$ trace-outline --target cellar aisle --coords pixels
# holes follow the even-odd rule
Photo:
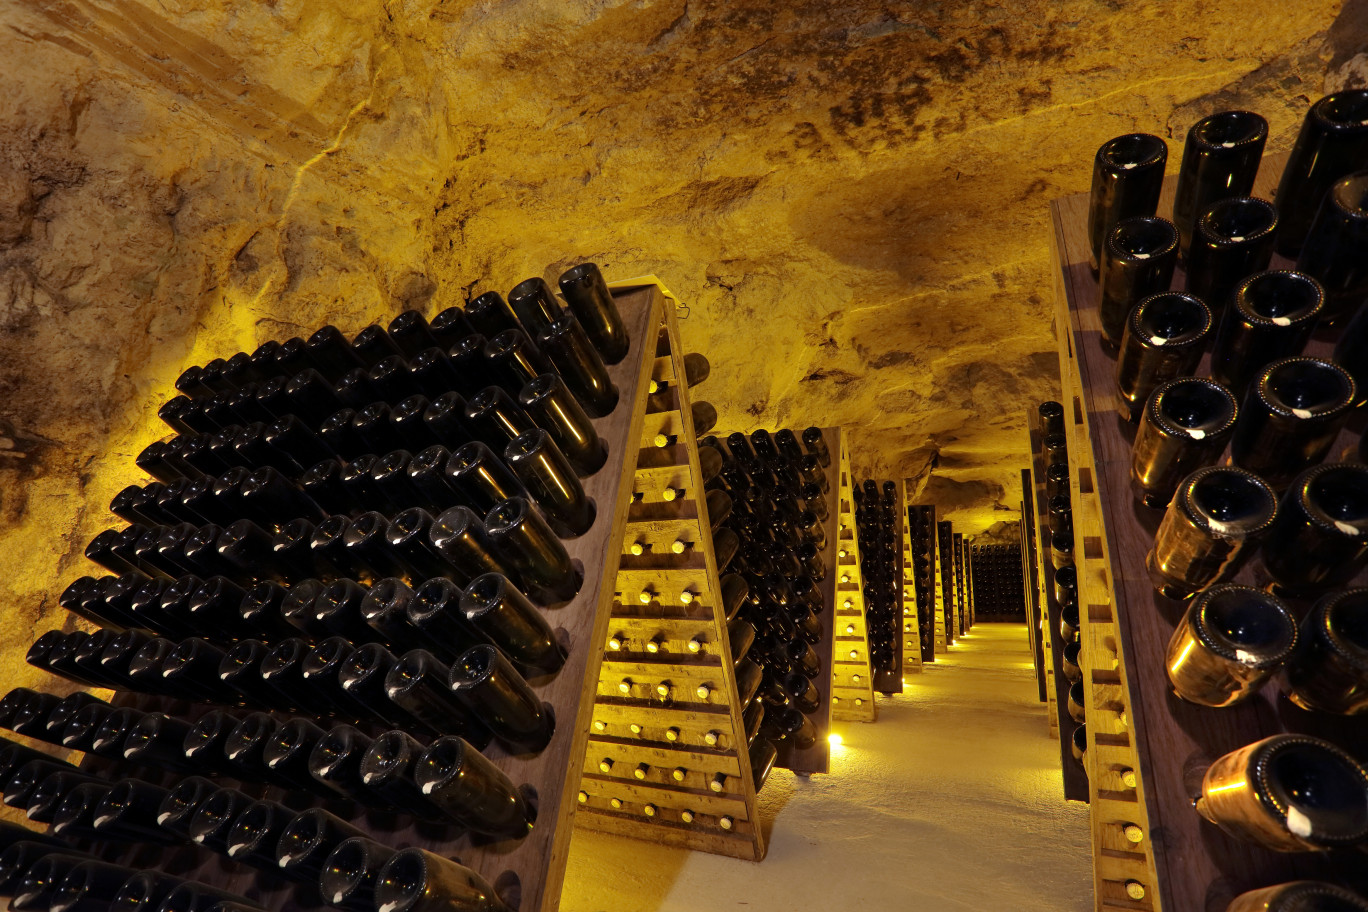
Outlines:
[[[801,779],[777,770],[759,797],[765,821],[771,821],[768,858],[759,865],[576,829],[573,837],[561,909],[565,912],[703,912],[722,908],[769,912],[812,909],[848,912],[905,909],[932,912],[1009,909],[1015,912],[1086,912],[1092,908],[1087,806],[1063,802],[1058,748],[1046,735],[1045,709],[1038,701],[1024,624],[980,624],[920,675],[908,675],[905,694],[883,699],[877,724],[837,723],[845,742],[834,750],[832,775]]]

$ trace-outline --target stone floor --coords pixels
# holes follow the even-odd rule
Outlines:
[[[1058,749],[1046,736],[1045,707],[1039,703],[1023,624],[980,624],[921,675],[909,675],[904,694],[882,699],[877,724],[839,723],[843,744],[834,749],[831,775],[801,779],[777,770],[761,795],[762,816],[769,826],[769,855],[760,865],[579,830],[574,833],[562,903],[563,912],[690,912],[721,909],[845,912],[904,909],[932,912],[1008,909],[1018,912],[1084,912],[1092,908],[1087,806],[1063,802]]]

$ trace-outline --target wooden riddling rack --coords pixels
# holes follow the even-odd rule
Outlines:
[[[822,428],[822,434],[832,460],[826,468],[828,517],[823,524],[826,545],[822,552],[825,573],[820,585],[824,608],[821,617],[824,639],[814,647],[823,661],[823,671],[813,682],[820,694],[821,705],[816,713],[809,716],[816,724],[818,737],[813,746],[804,750],[796,750],[791,743],[781,742],[776,765],[804,776],[815,773],[828,774],[830,765],[830,735],[835,703],[835,677],[826,670],[835,666],[838,583],[837,563],[838,559],[840,476],[848,461],[844,432],[838,428]]]
[[[658,328],[655,379],[668,395],[651,397],[634,460],[633,494],[621,550],[639,544],[642,554],[621,553],[594,707],[588,750],[583,759],[579,822],[588,828],[756,861],[764,858],[765,848],[727,628],[697,446],[675,314],[668,308]],[[823,705],[809,717],[820,735],[814,746],[799,752],[784,744],[788,768],[826,773],[829,702],[824,674],[817,681]],[[831,649],[830,610],[823,612],[825,639],[815,647],[829,668]],[[837,453],[839,431],[824,434]],[[834,537],[834,511],[829,511],[826,533]],[[672,553],[674,543],[689,542],[683,554]],[[822,580],[828,607],[830,579]],[[827,478],[835,486],[835,459]],[[656,439],[676,441],[661,448]]]
[[[1038,699],[1042,702],[1047,702],[1046,683],[1047,664],[1044,659],[1043,638],[1041,631],[1041,597],[1038,556],[1036,542],[1036,498],[1033,487],[1032,469],[1021,469],[1023,497],[1020,508],[1021,521],[1019,527],[1022,552],[1022,568],[1028,642],[1032,653],[1038,688]],[[1057,717],[1050,715],[1050,737],[1057,737]]]
[[[1047,496],[1045,482],[1046,459],[1038,411],[1034,407],[1028,410],[1028,424],[1032,458],[1032,505],[1031,516],[1039,571],[1033,588],[1039,606],[1040,620],[1037,632],[1043,659],[1049,734],[1059,742],[1064,795],[1067,800],[1090,801],[1089,776],[1072,755],[1072,737],[1077,724],[1067,712],[1067,701],[1070,683],[1063,673],[1062,658],[1063,641],[1059,625],[1061,606],[1056,598],[1054,582],[1055,566],[1048,521]],[[1079,507],[1074,504],[1075,534],[1077,538]],[[1081,651],[1091,653],[1086,638]],[[1079,546],[1075,544],[1075,558],[1079,557]]]
[[[1087,194],[1077,194],[1051,203],[1053,252],[1056,266],[1056,320],[1071,468],[1074,521],[1080,543],[1080,602],[1083,608],[1085,675],[1103,682],[1088,689],[1089,770],[1093,795],[1094,863],[1098,909],[1162,909],[1175,912],[1224,908],[1231,897],[1247,890],[1297,879],[1331,880],[1368,894],[1368,869],[1359,853],[1277,853],[1239,842],[1200,818],[1191,805],[1205,767],[1220,755],[1273,734],[1291,730],[1332,740],[1363,761],[1368,759],[1368,719],[1308,713],[1294,706],[1280,694],[1279,675],[1252,698],[1231,708],[1213,709],[1186,703],[1172,696],[1165,669],[1165,648],[1185,606],[1156,594],[1143,564],[1162,513],[1136,506],[1128,484],[1133,430],[1118,418],[1113,383],[1114,361],[1101,347],[1097,284],[1089,272],[1086,228]],[[1113,722],[1131,738],[1133,752],[1118,756],[1116,743],[1093,743],[1094,715],[1112,720],[1118,693],[1128,708],[1127,723]],[[1252,195],[1271,200],[1286,156],[1271,156],[1263,160]],[[1118,822],[1125,819],[1144,828],[1143,848],[1154,867],[1142,866],[1134,845],[1127,854]],[[1234,580],[1260,586],[1267,581],[1258,560],[1250,560]],[[1306,352],[1327,358],[1333,346],[1331,332],[1319,331]],[[1171,212],[1176,176],[1166,179],[1158,212]],[[1331,449],[1331,462],[1353,444],[1356,433],[1347,429]],[[1146,893],[1138,902],[1127,898],[1125,880],[1139,882]],[[1138,760],[1130,788],[1120,774],[1132,755]],[[1293,264],[1275,254],[1270,269],[1292,268]],[[1204,356],[1196,374],[1207,375],[1210,356]],[[1172,287],[1182,289],[1185,276],[1178,269]]]
[[[966,563],[964,538],[962,533],[954,532],[952,536],[954,561],[954,572],[957,636],[964,636],[972,625],[972,614],[969,602],[968,568]]]
[[[892,533],[894,542],[891,575],[899,594],[894,600],[898,606],[898,614],[892,618],[892,629],[885,631],[901,641],[901,619],[903,611],[903,547],[905,521],[902,517],[903,503],[901,487],[895,484],[895,502],[893,506],[893,522]],[[892,650],[896,666],[891,669],[878,668],[874,663],[872,646],[870,652],[873,690],[886,695],[901,693],[903,689],[902,674],[904,665],[903,648],[900,644]],[[860,544],[861,566],[877,566],[872,562],[882,559],[872,556],[868,541]],[[885,481],[875,480],[879,492],[876,508],[884,509],[882,500]],[[866,627],[871,624],[868,600],[866,600],[865,609]],[[860,537],[857,521],[857,539]],[[865,510],[871,509],[866,502]]]
[[[907,506],[909,536],[908,574],[907,579],[911,582],[912,604],[916,612],[914,618],[918,631],[918,642],[920,658],[923,664],[934,662],[936,653],[944,651],[944,633],[937,624],[936,597],[936,534],[935,506]],[[918,557],[925,562],[925,571],[919,574],[916,567]]]
[[[872,673],[868,644],[868,636],[852,488],[854,483],[849,466],[849,456],[843,439],[839,457],[838,520],[838,543],[835,592],[836,609],[833,613],[835,625],[835,652],[833,658],[832,719],[851,721],[874,721],[877,713],[872,685]],[[833,464],[837,461],[833,450]]]
[[[540,698],[553,709],[557,726],[548,747],[534,754],[511,754],[494,742],[483,753],[515,783],[536,791],[537,820],[525,839],[490,842],[459,833],[459,828],[415,822],[410,817],[362,810],[349,804],[323,803],[295,791],[226,779],[217,780],[225,787],[238,787],[253,797],[278,801],[296,809],[322,804],[379,842],[396,847],[419,847],[455,859],[482,875],[517,912],[549,912],[558,908],[589,725],[607,623],[632,487],[633,456],[640,438],[649,379],[664,367],[655,356],[653,328],[659,324],[663,298],[655,286],[616,288],[612,294],[633,342],[628,357],[607,369],[621,396],[612,414],[593,422],[609,453],[606,464],[582,482],[598,511],[589,531],[564,544],[583,572],[583,585],[574,598],[546,614],[568,648],[568,658],[558,673],[529,681]],[[280,879],[191,846],[173,848],[104,843],[80,845],[105,859],[137,869],[152,868],[241,894],[269,909],[285,912],[316,908],[307,893]],[[142,694],[116,693],[114,703],[191,718],[203,713],[206,707]],[[87,754],[82,766],[113,777],[132,773],[151,780],[147,768],[134,768]]]
[[[944,640],[946,647],[953,645],[958,633],[956,598],[956,579],[954,555],[954,543],[951,521],[942,520],[937,523],[937,548],[939,555],[940,573],[938,581],[940,596],[940,618],[944,628]]]
[[[926,602],[923,594],[919,601],[919,592],[924,592],[924,587],[919,585],[915,568],[914,549],[919,552],[923,543],[919,538],[914,547],[913,536],[913,515],[919,516],[920,508],[908,506],[904,482],[898,482],[899,520],[901,531],[899,547],[902,563],[902,631],[901,635],[903,672],[920,673],[924,662],[934,659],[934,652],[929,659],[924,657],[924,647],[932,642],[923,629],[924,624],[930,613],[920,609],[919,602]]]

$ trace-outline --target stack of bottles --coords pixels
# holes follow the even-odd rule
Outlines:
[[[110,761],[113,774],[93,774],[9,741],[0,754],[4,801],[64,837],[103,843],[193,844],[263,875],[265,885],[293,884],[299,903],[359,910],[436,909],[506,912],[507,907],[478,873],[428,851],[385,847],[348,821],[375,814],[406,816],[452,840],[464,834],[485,842],[522,839],[535,821],[535,802],[486,755],[537,755],[552,741],[556,723],[535,689],[554,677],[568,655],[544,611],[573,598],[583,582],[562,541],[588,531],[596,514],[580,480],[604,465],[605,451],[591,420],[612,411],[618,398],[605,366],[625,357],[629,340],[603,278],[591,263],[560,277],[565,306],[541,278],[522,283],[505,299],[492,291],[430,320],[410,310],[349,340],[334,327],[185,370],[160,415],[178,433],[143,450],[136,462],[157,480],[121,491],[110,507],[131,525],[97,535],[85,553],[115,575],[77,579],[59,597],[62,607],[98,626],[94,633],[50,631],[33,643],[28,662],[78,685],[163,698],[163,712],[110,704],[83,692],[64,698],[20,688],[0,699],[0,727]],[[15,909],[48,908],[47,899],[88,897],[89,908],[165,908],[211,908],[215,890],[156,872],[131,872],[35,839],[13,845],[0,860]],[[247,796],[243,783],[278,787],[320,806],[303,810]],[[219,910],[257,908],[225,894]]]
[[[1003,544],[989,545],[970,545],[972,556],[972,582],[976,617],[989,617],[995,620],[1021,620],[1024,616],[1025,610],[1020,546]]]
[[[958,631],[958,625],[956,617],[956,590],[954,560],[954,544],[952,523],[947,520],[941,520],[936,525],[938,559],[940,570],[940,585],[943,620],[947,645],[953,644]]]
[[[1311,105],[1271,201],[1251,197],[1269,125],[1253,111],[1220,111],[1192,125],[1184,147],[1171,221],[1156,214],[1168,147],[1157,135],[1131,134],[1108,141],[1096,153],[1088,228],[1100,284],[1100,323],[1117,358],[1115,387],[1120,415],[1136,426],[1131,458],[1132,493],[1143,507],[1164,512],[1145,564],[1157,592],[1189,604],[1170,639],[1165,670],[1177,696],[1206,708],[1236,705],[1259,691],[1278,671],[1290,702],[1317,714],[1356,714],[1368,689],[1368,590],[1347,588],[1368,562],[1368,437],[1360,435],[1356,453],[1336,443],[1355,409],[1368,399],[1368,102],[1368,89],[1328,95]],[[1235,836],[1279,851],[1301,851],[1362,842],[1368,835],[1368,778],[1359,762],[1325,740],[1300,735],[1274,735],[1217,761],[1207,775],[1197,810]],[[1315,823],[1277,798],[1292,776],[1338,791],[1333,807],[1318,808]]]
[[[898,524],[897,487],[895,482],[866,479],[859,485],[851,487],[856,509],[856,536],[861,565],[864,601],[874,689],[887,694],[901,691],[902,652],[900,647],[903,616],[901,553]]]
[[[916,613],[916,618],[904,617],[904,635],[911,633],[910,625],[915,624],[919,635],[920,651],[922,662],[933,662],[935,658],[935,587],[934,576],[936,559],[935,520],[935,508],[931,506],[909,506],[908,511],[908,523]]]
[[[824,579],[825,524],[829,514],[827,469],[832,457],[820,429],[811,427],[798,434],[788,429],[729,434],[724,441],[713,435],[700,440],[700,463],[709,488],[708,505],[730,638],[756,790],[765,784],[781,746],[800,751],[813,747],[819,735],[811,717],[822,708],[822,695],[814,681],[831,671],[817,648],[824,636],[823,614],[828,611],[818,584]]]

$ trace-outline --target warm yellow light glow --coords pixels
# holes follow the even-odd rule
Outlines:
[[[843,739],[841,735],[837,733],[831,733],[828,737],[828,741],[831,746],[839,746],[843,744]]]

